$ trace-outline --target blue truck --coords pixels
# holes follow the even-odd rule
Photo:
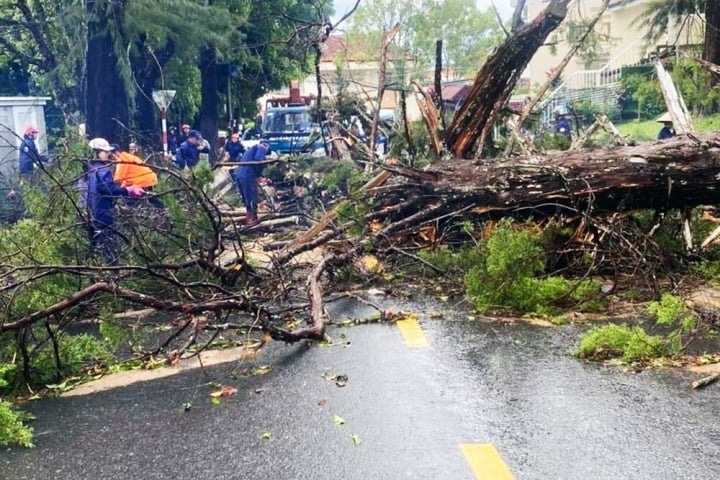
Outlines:
[[[300,96],[298,82],[292,80],[289,97],[276,97],[267,100],[262,126],[262,135],[269,140],[271,151],[279,155],[305,153],[309,153],[315,156],[326,156],[325,143],[318,124],[313,121],[310,109],[314,96]]]

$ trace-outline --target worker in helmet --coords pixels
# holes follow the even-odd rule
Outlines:
[[[39,132],[35,126],[28,126],[25,130],[19,150],[19,156],[18,160],[19,166],[19,173],[21,177],[29,177],[33,172],[36,165],[47,162],[47,157],[39,153],[35,141]]]
[[[143,188],[135,186],[120,187],[114,181],[110,163],[110,155],[113,149],[105,138],[94,138],[89,142],[89,146],[93,151],[93,156],[88,165],[86,176],[85,204],[89,215],[89,235],[92,248],[99,251],[107,264],[113,265],[118,263],[117,235],[114,226],[114,199],[120,197],[142,197],[145,193]]]
[[[176,140],[176,144],[178,147],[182,144],[187,141],[191,130],[191,128],[189,124],[183,124],[182,126],[181,124],[180,132],[177,136]]]

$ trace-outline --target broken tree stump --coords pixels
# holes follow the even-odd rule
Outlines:
[[[449,148],[456,157],[467,157],[474,149],[480,152],[491,134],[499,112],[506,103],[526,66],[535,53],[545,42],[550,33],[556,29],[565,18],[570,0],[551,0],[547,8],[536,18],[530,22],[521,26],[508,37],[489,58],[477,74],[472,87],[448,129],[447,142]]]

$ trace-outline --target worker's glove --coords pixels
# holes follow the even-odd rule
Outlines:
[[[135,197],[139,197],[144,195],[145,193],[144,189],[140,187],[136,187],[132,186],[130,187],[126,187],[129,196]]]

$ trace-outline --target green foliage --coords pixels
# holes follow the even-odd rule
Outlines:
[[[118,349],[121,345],[127,341],[129,337],[129,332],[116,322],[115,322],[110,319],[105,319],[100,322],[99,331],[105,341],[113,351]]]
[[[446,0],[441,2],[433,0],[372,0],[363,2],[351,18],[348,28],[349,45],[362,45],[362,51],[370,58],[375,58],[379,55],[382,36],[383,32],[389,31],[399,21],[403,26],[394,38],[391,47],[391,55],[397,58],[403,58],[405,54],[410,54],[417,59],[415,63],[417,70],[413,75],[419,76],[434,64],[435,40],[439,38],[444,39],[443,64],[455,70],[455,77],[461,78],[475,71],[496,44],[499,43],[500,31],[492,9],[480,10],[474,0]],[[389,74],[393,76],[393,65]],[[397,72],[405,75],[409,72]]]
[[[653,118],[663,112],[666,108],[659,84],[652,70],[644,74],[636,73],[628,75],[623,75],[621,82],[624,90],[624,98],[628,101],[635,102],[637,115],[637,119],[646,119]],[[652,138],[654,139],[657,135],[657,130]]]
[[[682,340],[684,335],[693,331],[696,326],[696,318],[694,314],[685,304],[681,298],[667,293],[663,293],[660,300],[651,303],[648,307],[648,311],[655,319],[658,326],[665,327],[672,327],[671,331],[665,336],[655,335],[650,335],[642,328],[638,326],[630,328],[624,325],[617,325],[613,324],[595,327],[582,336],[579,348],[576,353],[578,357],[596,360],[605,360],[611,358],[620,358],[626,363],[647,361],[659,357],[678,354],[682,351],[683,345]]]
[[[715,106],[720,100],[720,85],[709,88],[711,73],[695,61],[681,58],[669,65],[671,75],[688,108],[696,115],[712,112]],[[622,76],[623,95],[626,100],[625,111],[636,109],[638,119],[653,119],[666,110],[664,99],[654,70],[635,69],[630,69]]]
[[[660,300],[651,303],[648,307],[648,312],[655,317],[658,325],[671,326],[679,323],[684,325],[689,317],[693,317],[692,313],[686,306],[682,298],[667,293],[663,293]]]
[[[28,419],[28,415],[13,409],[11,403],[4,401],[0,398],[0,446],[15,444],[29,448],[33,447],[32,440],[33,429],[23,423]]]
[[[510,309],[520,312],[529,312],[544,315],[553,315],[560,305],[583,302],[598,294],[598,287],[593,282],[586,280],[577,284],[558,276],[541,277],[545,268],[545,255],[541,246],[541,240],[524,230],[515,228],[509,220],[500,221],[490,238],[481,244],[482,252],[482,259],[468,271],[464,278],[468,297],[479,312],[486,312],[493,309]]]
[[[87,365],[95,363],[106,363],[113,359],[103,343],[93,336],[86,334],[80,335],[61,335],[58,339],[58,347],[61,371],[58,371],[53,350],[49,342],[45,342],[40,350],[36,352],[31,359],[31,382],[36,385],[44,385],[54,381],[64,376],[80,374]]]
[[[67,252],[75,252],[79,243],[71,230],[59,231],[44,222],[29,219],[25,219],[9,227],[0,229],[0,260],[3,264],[16,266],[65,264]],[[21,286],[12,297],[6,298],[4,307],[13,317],[20,316],[42,309],[73,293],[76,289],[77,284],[73,282],[69,274],[59,274],[38,279]]]
[[[595,103],[588,99],[584,99],[572,103],[571,110],[581,117],[588,123],[592,123],[594,120],[594,114],[605,114],[612,120],[619,118],[620,110],[619,105],[615,103],[609,104],[605,102],[599,104]]]
[[[576,355],[580,358],[595,360],[606,360],[612,358],[620,358],[627,363],[647,361],[660,356],[667,354],[666,342],[662,337],[649,335],[640,327],[629,327],[625,325],[609,324],[592,328],[582,336]]]
[[[668,327],[675,329],[667,335],[667,339],[668,347],[673,354],[679,354],[683,347],[683,336],[692,332],[695,328],[697,324],[697,319],[694,313],[685,304],[682,298],[668,293],[663,293],[660,300],[651,303],[648,307],[648,312],[655,318],[658,325]]]
[[[456,251],[444,245],[432,250],[422,250],[418,252],[418,256],[429,263],[447,272],[452,270],[465,272],[477,265],[482,261],[482,250],[475,245],[465,245]],[[434,276],[438,273],[434,271],[428,272]]]

